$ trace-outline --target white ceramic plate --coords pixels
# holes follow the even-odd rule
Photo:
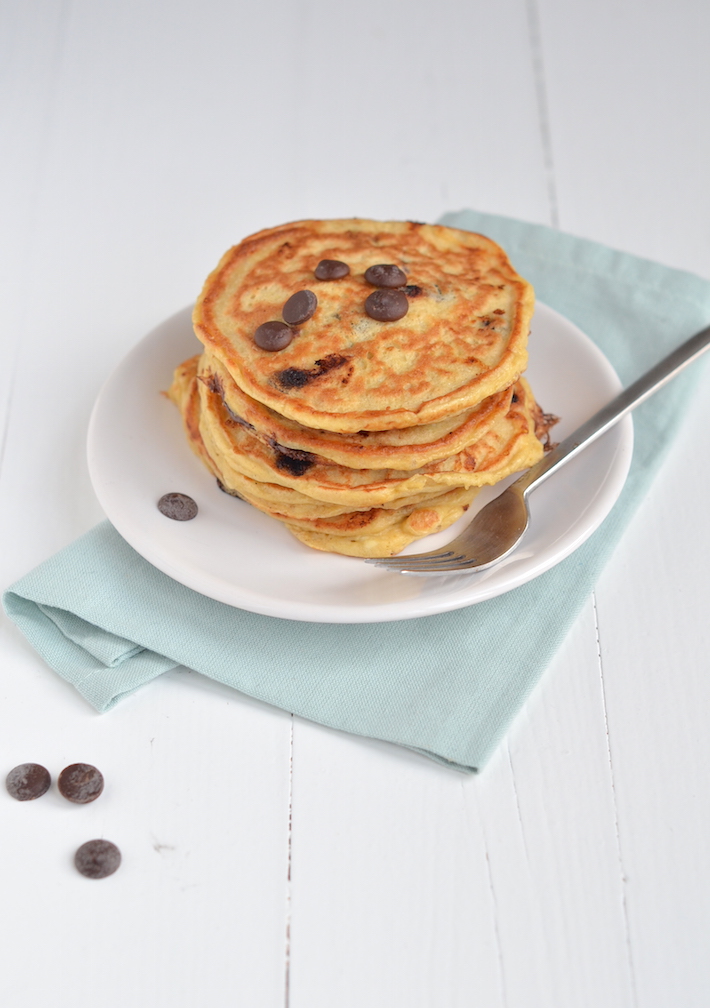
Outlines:
[[[355,623],[415,618],[467,606],[507,592],[548,570],[578,548],[602,522],[621,491],[630,464],[633,439],[631,417],[624,420],[531,494],[531,524],[518,549],[498,566],[480,573],[418,578],[381,571],[357,559],[312,550],[299,542],[277,521],[219,490],[214,479],[188,449],[177,409],[159,392],[169,386],[173,367],[199,351],[187,308],[165,321],[133,349],[106,383],[93,410],[88,439],[89,468],[95,491],[109,519],[133,548],[164,573],[198,592],[233,606],[272,616],[305,621]],[[619,380],[605,357],[581,331],[549,307],[538,304],[532,324],[528,377],[542,408],[563,418],[553,430],[556,441],[567,435],[621,390]],[[413,553],[436,548],[456,537],[473,514],[501,490],[501,486],[482,490],[467,515],[445,531],[414,543],[404,552]],[[164,492],[185,492],[199,503],[199,515],[190,522],[169,521],[155,507]]]

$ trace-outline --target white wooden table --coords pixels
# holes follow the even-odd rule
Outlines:
[[[96,763],[107,777],[107,791],[94,806],[71,806],[54,793],[21,806],[0,793],[0,1004],[13,1008],[701,1008],[710,1004],[708,839],[710,531],[707,505],[710,372],[706,374],[675,449],[565,645],[484,774],[468,779],[397,747],[347,736],[297,719],[184,670],[169,673],[102,717],[46,667],[5,617],[0,624],[1,775],[19,762],[38,761],[55,773],[72,761]],[[223,249],[255,229],[302,217],[352,216],[430,220],[464,205],[545,223],[710,277],[710,7],[702,0],[362,0],[357,6],[310,0],[6,0],[1,4],[3,311],[0,387],[0,513],[2,588],[101,519],[83,458],[87,420],[98,388],[127,350],[155,324],[192,300]],[[70,866],[77,844],[103,834],[120,843],[125,864],[112,880],[88,884]]]

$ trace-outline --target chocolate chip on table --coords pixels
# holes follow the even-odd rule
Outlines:
[[[89,840],[79,847],[75,854],[74,863],[78,871],[87,878],[97,879],[104,878],[114,873],[121,864],[121,853],[117,846],[108,840],[101,839]]]
[[[18,801],[26,801],[35,799],[45,794],[51,784],[51,777],[46,768],[38,764],[32,763],[26,763],[14,767],[8,774],[6,778],[6,788],[10,795]]]
[[[329,280],[340,279],[346,276],[350,273],[350,267],[345,263],[341,261],[328,259],[324,259],[319,262],[314,271],[315,277],[320,280]]]
[[[104,778],[100,771],[92,765],[78,763],[66,767],[60,774],[57,782],[60,793],[71,802],[85,804],[94,801],[102,793],[104,785]]]
[[[318,300],[315,294],[309,290],[301,290],[291,296],[285,303],[282,312],[283,320],[290,325],[299,325],[305,322],[312,317],[317,308]]]
[[[401,290],[377,290],[368,296],[365,302],[365,310],[368,316],[379,321],[395,321],[405,316],[409,309],[409,303],[407,297]]]
[[[392,264],[378,264],[370,267],[366,270],[364,276],[366,281],[374,286],[384,288],[396,288],[405,285],[407,280],[406,274],[397,266]]]
[[[158,509],[164,516],[177,521],[185,521],[193,519],[198,514],[198,507],[196,503],[190,496],[180,493],[173,492],[163,495],[159,500],[157,504]]]
[[[275,321],[269,321],[259,326],[254,333],[254,342],[262,349],[268,351],[278,351],[283,349],[290,344],[293,338],[294,334],[290,326],[283,322]]]

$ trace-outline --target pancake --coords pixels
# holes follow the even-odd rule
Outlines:
[[[430,533],[439,522],[444,508],[459,507],[459,514],[466,510],[479,488],[457,488],[432,495],[424,505],[408,504],[398,508],[375,508],[367,510],[353,510],[334,517],[290,519],[276,511],[271,512],[272,516],[284,521],[289,528],[336,537],[345,537],[353,540],[366,538],[398,526],[414,538]],[[434,510],[438,513],[436,518],[431,517]]]
[[[466,511],[479,488],[459,488],[403,498],[397,503],[366,510],[346,511],[336,505],[323,504],[305,497],[295,490],[271,484],[260,483],[236,473],[238,492],[222,480],[225,475],[214,462],[206,449],[199,427],[200,403],[200,386],[196,374],[197,358],[192,358],[176,369],[175,376],[168,395],[181,410],[190,446],[216,478],[222,489],[253,505],[263,512],[285,523],[287,528],[305,544],[321,550],[359,557],[373,557],[394,555],[414,540],[447,527]]]
[[[209,353],[204,353],[198,365],[199,378],[220,394],[232,418],[247,425],[260,440],[271,446],[277,445],[314,454],[351,468],[382,468],[411,470],[454,454],[480,438],[493,424],[507,413],[512,395],[512,387],[489,397],[478,407],[433,423],[406,428],[381,431],[364,431],[346,434],[309,428],[282,416],[243,392],[220,361]]]
[[[335,535],[286,523],[286,527],[302,542],[312,548],[357,557],[382,557],[395,555],[412,542],[423,537],[445,529],[465,513],[471,501],[481,488],[459,489],[441,495],[426,508],[418,508],[384,530],[360,535]]]
[[[221,489],[225,492],[248,502],[264,512],[281,519],[326,518],[352,513],[348,505],[328,503],[309,497],[290,487],[267,482],[257,481],[230,467],[220,467],[207,451],[200,430],[200,385],[196,378],[198,356],[186,361],[177,368],[170,388],[167,394],[181,412],[188,442],[193,451],[215,477]],[[434,488],[426,492],[409,494],[390,502],[380,502],[379,509],[394,509],[425,504],[441,493],[440,488]]]
[[[221,362],[244,393],[278,413],[309,428],[344,433],[392,430],[433,423],[471,409],[513,384],[527,365],[526,345],[534,301],[532,287],[515,272],[502,249],[484,236],[437,225],[355,219],[297,222],[259,232],[228,251],[207,280],[193,313],[195,332],[211,355]],[[406,282],[397,296],[409,307],[403,318],[381,322],[365,313],[365,300],[377,289],[363,277],[367,268],[384,263],[400,267]],[[289,331],[295,334],[286,348],[271,352],[255,344],[254,333],[263,323],[281,320],[285,302],[297,291],[311,290],[318,300],[314,315]],[[346,262],[351,272],[340,279],[316,280],[314,269],[324,259]]]
[[[342,505],[346,509],[368,509],[415,494],[438,492],[451,488],[489,485],[536,462],[543,455],[543,447],[535,434],[534,399],[527,383],[522,379],[515,385],[508,413],[481,438],[462,452],[413,471],[382,469],[350,469],[314,455],[265,444],[240,422],[230,416],[219,394],[203,383],[199,383],[199,431],[207,453],[220,472],[226,474],[228,484],[235,472],[261,483],[270,483],[292,488],[315,500]]]

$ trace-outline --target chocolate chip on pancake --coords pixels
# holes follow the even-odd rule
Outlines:
[[[329,280],[340,279],[346,276],[350,273],[350,267],[345,263],[339,260],[323,259],[317,265],[314,272],[316,278],[320,280]]]
[[[121,854],[119,848],[110,841],[103,839],[97,839],[85,842],[76,852],[74,860],[75,866],[80,873],[88,878],[96,879],[108,877],[118,869],[121,863]]]
[[[395,321],[404,317],[410,308],[406,294],[399,290],[383,290],[376,291],[369,295],[365,302],[365,310],[368,316],[379,321]]]
[[[303,475],[313,466],[314,462],[308,459],[302,458],[295,458],[289,454],[282,454],[277,452],[275,458],[275,463],[278,469],[285,470],[295,477],[299,477]]]
[[[300,388],[304,386],[311,381],[312,377],[310,370],[295,368],[288,368],[274,376],[283,389]]]
[[[10,795],[18,801],[26,801],[35,799],[43,795],[49,788],[51,781],[50,775],[46,768],[38,764],[32,763],[26,763],[14,767],[8,774],[6,778],[6,788]]]
[[[422,288],[417,285],[405,285],[402,289],[406,296],[412,298],[417,297],[424,293]]]
[[[285,322],[289,325],[299,325],[305,322],[312,317],[316,310],[318,304],[318,300],[315,294],[309,290],[301,290],[291,296],[286,302],[283,307],[282,316]]]
[[[282,350],[290,344],[293,338],[294,334],[290,326],[283,322],[275,321],[269,321],[259,326],[254,333],[254,341],[258,347],[264,350],[272,352]]]
[[[158,501],[157,506],[160,512],[165,516],[173,520],[182,521],[192,520],[198,514],[198,507],[195,501],[190,496],[180,493],[169,493],[162,496]]]
[[[378,264],[370,267],[366,270],[364,276],[366,281],[374,286],[384,288],[396,288],[405,285],[407,278],[405,273],[397,266],[393,264]]]
[[[218,478],[216,480],[218,488],[223,492],[228,495],[232,496],[240,500],[245,500],[237,492],[230,489]]]
[[[348,363],[348,358],[337,354],[331,354],[315,361],[315,366],[309,369],[289,368],[273,376],[282,389],[300,388],[327,373]]]

